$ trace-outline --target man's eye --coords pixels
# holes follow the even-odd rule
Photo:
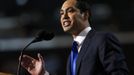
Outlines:
[[[60,15],[63,15],[65,13],[61,12],[60,11]]]
[[[69,9],[68,12],[74,12],[76,10],[72,9]]]

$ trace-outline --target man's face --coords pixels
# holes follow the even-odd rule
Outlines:
[[[61,18],[60,19],[62,27],[65,32],[73,33],[77,33],[80,32],[82,24],[81,24],[83,20],[82,16],[79,9],[75,7],[76,1],[74,0],[67,0],[67,2],[66,0],[62,6],[61,10],[60,11]]]

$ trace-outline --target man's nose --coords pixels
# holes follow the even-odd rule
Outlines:
[[[68,19],[69,17],[67,13],[65,13],[63,19]]]

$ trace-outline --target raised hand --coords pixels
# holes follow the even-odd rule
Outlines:
[[[35,59],[27,55],[23,55],[21,65],[32,75],[43,75],[45,72],[45,68],[43,66],[44,62],[43,58],[39,53],[38,55],[38,59]]]

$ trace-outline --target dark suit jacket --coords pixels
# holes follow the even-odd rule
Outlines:
[[[79,54],[78,55],[76,67],[76,71],[77,75],[128,75],[128,69],[126,64],[125,57],[120,47],[119,41],[110,33],[98,32],[94,31],[96,30],[91,30],[86,37],[81,48],[81,50]],[[71,75],[70,72],[71,74],[70,65],[70,57],[69,57],[67,65],[67,75]]]

